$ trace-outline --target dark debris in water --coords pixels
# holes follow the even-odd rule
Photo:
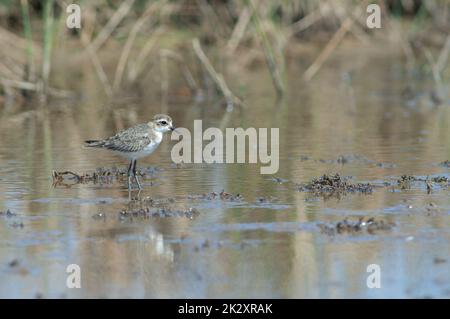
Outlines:
[[[13,268],[19,266],[20,263],[18,259],[15,259],[11,260],[8,264],[9,267]]]
[[[121,221],[129,220],[135,218],[161,218],[180,217],[184,217],[190,219],[197,217],[201,213],[195,208],[191,208],[183,210],[175,209],[167,207],[163,208],[156,208],[147,207],[138,209],[130,210],[123,210],[119,212],[118,216]]]
[[[237,201],[241,201],[244,197],[239,193],[235,195],[230,193],[228,193],[223,190],[219,193],[215,192],[200,194],[202,195],[192,195],[188,196],[189,199],[193,199],[212,200],[219,199],[223,201],[233,201],[231,202]]]
[[[411,188],[411,183],[417,180],[414,176],[404,175],[402,175],[397,181],[397,185],[402,189],[406,189]]]
[[[12,212],[8,209],[5,211],[0,211],[0,218],[8,218],[6,219],[12,218],[17,216],[17,214]],[[24,228],[24,226],[23,222],[19,221],[13,221],[13,222],[9,224],[9,226],[16,229],[20,229]]]
[[[445,176],[439,176],[431,178],[431,182],[432,181],[435,183],[448,183],[449,181],[449,179]]]
[[[282,184],[288,182],[289,180],[277,177],[271,177],[271,179],[270,180],[278,184]]]
[[[301,155],[300,157],[300,161],[307,161],[311,159],[308,155]]]
[[[354,163],[358,163],[374,165],[380,168],[392,168],[396,167],[396,165],[392,163],[388,163],[378,162],[375,161],[360,155],[354,154],[345,154],[343,155],[339,155],[337,158],[328,160],[322,159],[317,160],[322,163],[329,164],[339,164],[344,165]],[[303,160],[303,158],[300,159]]]
[[[322,223],[318,225],[322,233],[328,235],[333,236],[337,234],[359,234],[363,233],[374,234],[379,231],[387,231],[392,230],[393,227],[396,226],[395,223],[389,222],[382,220],[377,220],[373,217],[366,219],[362,217],[357,221],[349,221],[347,218],[334,224],[326,224]]]
[[[16,216],[16,214],[12,212],[9,209],[5,211],[0,211],[0,217],[12,217]]]
[[[26,267],[24,267],[20,261],[20,260],[15,258],[8,263],[8,267],[12,270],[14,274],[18,274],[24,276],[30,273],[29,272]]]
[[[260,196],[255,199],[255,203],[260,204],[264,204],[271,203],[276,200],[277,200],[277,198],[272,196],[268,197],[264,196]]]
[[[331,175],[326,175],[326,174],[319,178],[314,178],[311,182],[297,185],[298,191],[303,192],[308,192],[312,193],[316,195],[344,195],[348,193],[353,193],[372,194],[374,186],[368,183],[359,183],[355,184],[351,183],[346,179],[341,177],[339,174]]]
[[[435,264],[442,264],[447,262],[448,261],[444,258],[438,257],[434,257],[433,262]]]
[[[98,220],[105,220],[106,218],[106,214],[101,212],[100,213],[94,214],[92,217],[93,219]]]
[[[24,224],[21,222],[12,222],[14,223],[10,224],[10,226],[17,229],[21,229],[24,228]]]
[[[403,190],[410,189],[414,182],[415,183],[424,183],[426,187],[428,193],[431,193],[433,189],[433,183],[439,185],[436,185],[442,187],[446,187],[449,185],[449,181],[448,177],[444,176],[437,176],[430,178],[429,177],[425,178],[421,178],[409,175],[403,175],[398,179],[397,180],[397,185]]]
[[[92,173],[78,173],[71,171],[57,171],[53,170],[52,173],[53,185],[64,185],[69,186],[75,184],[83,184],[92,182],[92,183],[96,184],[100,183],[105,184],[110,184],[116,181],[125,181],[127,178],[127,168],[116,168],[118,167],[106,168],[102,167],[97,169]],[[145,179],[148,178],[152,178],[163,169],[156,167],[145,167],[137,170],[137,175]]]
[[[447,168],[450,168],[450,160],[446,160],[446,161],[440,163],[439,165]]]

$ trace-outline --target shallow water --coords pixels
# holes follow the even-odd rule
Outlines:
[[[447,185],[434,184],[430,194],[422,181],[401,190],[396,181],[402,174],[418,177],[450,176],[447,168],[438,164],[450,158],[449,100],[436,107],[429,97],[430,83],[419,73],[406,69],[401,55],[382,49],[349,56],[347,51],[327,63],[314,80],[307,84],[298,79],[305,68],[300,62],[291,61],[288,74],[289,92],[285,100],[274,102],[270,79],[265,70],[257,71],[240,80],[247,83],[246,109],[236,108],[228,114],[218,102],[190,103],[170,103],[167,107],[177,126],[192,129],[194,119],[203,119],[203,127],[280,127],[280,170],[275,176],[260,175],[258,164],[187,164],[175,168],[170,159],[171,140],[166,136],[157,153],[137,163],[141,168],[157,167],[138,198],[164,201],[171,197],[178,210],[197,209],[201,214],[193,217],[147,217],[121,218],[120,211],[139,204],[130,200],[124,183],[100,184],[52,185],[51,170],[91,173],[98,167],[126,167],[125,161],[105,151],[81,148],[83,140],[108,136],[121,128],[143,121],[164,110],[157,101],[118,102],[113,111],[101,100],[89,99],[70,103],[56,102],[44,109],[2,117],[0,128],[0,211],[10,210],[15,216],[0,215],[0,297],[15,298],[129,297],[148,298],[240,297],[309,298],[450,297],[450,199]],[[322,175],[335,173],[352,177],[351,182],[369,182],[379,186],[372,193],[325,197],[297,191],[296,183],[304,183]],[[319,225],[336,223],[345,219],[356,220],[364,215],[396,224],[390,231],[328,235],[320,231]],[[66,268],[70,263],[81,266],[82,289],[68,289]],[[366,284],[369,264],[378,264],[381,270],[381,288],[369,289]],[[244,199],[234,201],[193,196],[223,191],[242,195]],[[408,85],[414,88],[414,97],[405,97],[404,90]],[[337,161],[338,155],[351,155],[347,164]]]

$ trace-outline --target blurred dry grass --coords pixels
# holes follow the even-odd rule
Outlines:
[[[160,95],[167,95],[171,85],[183,81],[183,94],[194,98],[202,95],[205,85],[198,70],[212,79],[212,89],[225,97],[227,102],[240,100],[232,86],[228,86],[222,74],[227,65],[238,64],[242,72],[255,65],[265,65],[272,78],[274,92],[281,97],[286,87],[284,72],[287,55],[301,58],[307,44],[314,44],[320,48],[305,70],[304,79],[308,81],[317,74],[322,66],[346,37],[352,37],[362,42],[375,41],[394,41],[403,48],[406,60],[412,67],[423,58],[437,86],[441,86],[448,76],[448,57],[450,49],[450,1],[390,0],[378,1],[382,12],[382,30],[374,31],[366,27],[366,2],[345,0],[331,1],[301,0],[271,1],[195,0],[175,1],[171,0],[80,1],[82,29],[67,29],[65,22],[67,17],[66,8],[70,3],[62,0],[27,0],[15,1],[1,0],[0,8],[0,104],[21,104],[37,96],[45,101],[47,97],[70,97],[82,95],[78,83],[83,80],[84,72],[94,72],[105,95],[111,99],[140,93],[138,89],[159,91]],[[177,69],[182,76],[172,76],[171,69]],[[199,53],[198,47],[205,48],[204,54]],[[159,78],[155,82],[155,72]]]

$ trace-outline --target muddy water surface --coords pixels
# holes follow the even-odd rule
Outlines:
[[[450,196],[445,178],[450,176],[444,161],[450,159],[449,100],[437,105],[430,96],[431,84],[415,71],[407,70],[400,55],[382,52],[332,60],[309,85],[298,79],[304,67],[293,61],[289,70],[289,95],[282,102],[273,101],[270,77],[262,70],[246,76],[247,107],[227,113],[222,105],[211,100],[201,103],[169,103],[167,109],[160,107],[159,98],[151,101],[119,101],[112,109],[101,99],[54,103],[41,110],[26,110],[2,118],[0,128],[0,274],[0,297],[16,298],[127,297],[149,298],[220,297],[330,298],[345,297],[450,297]],[[124,169],[127,162],[105,151],[87,150],[81,147],[83,140],[108,136],[123,127],[148,120],[154,114],[166,110],[174,119],[176,125],[192,129],[194,119],[202,119],[204,127],[280,127],[280,170],[275,176],[259,175],[259,165],[231,164],[212,165],[188,164],[174,167],[170,158],[171,142],[168,135],[155,154],[137,163],[146,175],[139,200],[130,200],[123,181],[52,186],[51,170],[92,174],[99,167]],[[299,186],[323,175],[336,173],[348,177],[351,183],[370,183],[375,186],[371,193],[318,194],[298,190]],[[356,222],[362,217],[366,220],[372,217],[394,226],[389,229],[326,232],[323,225],[331,229],[344,220]],[[82,289],[68,289],[66,268],[71,263],[81,267]],[[381,289],[369,289],[366,284],[369,264],[378,264],[381,270]],[[396,182],[404,174],[423,180],[439,176],[444,182],[434,182],[412,181],[406,185]]]

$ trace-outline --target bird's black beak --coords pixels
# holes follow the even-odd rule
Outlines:
[[[172,126],[170,127],[171,131],[174,131],[176,129],[174,128],[176,127]]]

